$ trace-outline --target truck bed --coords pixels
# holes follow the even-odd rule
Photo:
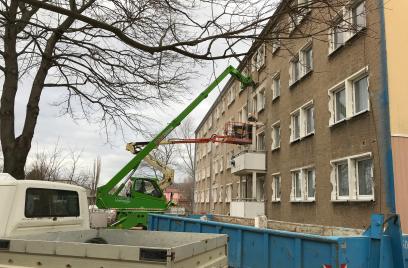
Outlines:
[[[144,231],[130,231],[103,229],[96,230],[46,233],[16,237],[0,240],[0,267],[15,266],[29,267],[72,268],[76,267],[97,268],[122,267],[120,268],[141,267],[227,267],[227,235]],[[89,243],[89,239],[102,244]]]

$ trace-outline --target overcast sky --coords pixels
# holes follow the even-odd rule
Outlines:
[[[90,169],[95,158],[100,156],[102,161],[101,179],[101,183],[105,183],[121,169],[133,156],[125,150],[125,144],[132,141],[145,140],[129,130],[125,132],[125,137],[120,133],[110,133],[108,142],[104,129],[97,125],[91,124],[83,120],[74,120],[68,116],[60,116],[60,108],[52,105],[58,100],[60,95],[64,93],[59,89],[47,88],[42,95],[40,105],[40,113],[32,146],[28,161],[28,166],[36,152],[51,151],[57,142],[67,153],[71,150],[79,152],[82,151],[81,160],[81,165],[83,169]],[[159,131],[163,128],[175,117],[207,86],[212,82],[215,74],[219,74],[229,65],[237,66],[237,61],[233,60],[219,60],[215,64],[211,63],[198,69],[197,72],[200,75],[190,81],[191,94],[186,94],[184,103],[179,103],[175,104],[170,107],[160,107],[160,109],[155,109],[144,111],[156,120],[160,123],[150,126],[151,131]],[[25,110],[31,83],[23,81],[20,81],[16,104],[16,135],[20,134],[25,114]],[[196,127],[208,110],[220,92],[222,88],[221,86],[213,91],[211,95],[196,108],[191,114]],[[240,48],[249,48],[249,42],[240,44]],[[200,11],[200,18],[207,19],[204,12]],[[176,181],[182,179],[176,171]],[[229,80],[225,79],[224,83]]]
[[[40,104],[40,113],[32,147],[29,157],[28,166],[36,152],[52,151],[56,144],[59,143],[61,148],[68,154],[70,150],[81,152],[81,165],[83,169],[87,169],[91,167],[94,160],[97,156],[101,157],[102,162],[101,179],[101,183],[107,182],[113,176],[132,158],[131,154],[125,150],[125,143],[132,141],[145,140],[128,129],[125,133],[125,138],[121,132],[113,133],[109,133],[109,137],[108,141],[104,129],[97,125],[88,123],[84,120],[74,120],[68,116],[60,116],[60,108],[53,105],[61,93],[56,89],[47,88],[42,96]],[[190,81],[191,95],[187,94],[184,103],[177,103],[168,108],[164,106],[159,109],[153,109],[145,111],[159,122],[151,126],[152,130],[161,130],[189,104],[191,100],[195,97],[212,81],[213,65],[209,65],[199,70],[200,76]],[[16,109],[16,131],[18,134],[21,130],[25,114],[25,108],[29,92],[29,88],[22,83],[17,96]],[[196,108],[191,114],[196,127],[218,95],[222,88],[220,87],[213,91],[211,95]],[[217,61],[215,73],[220,73],[227,65],[236,63],[227,60]],[[181,179],[182,174],[176,172],[176,182]]]

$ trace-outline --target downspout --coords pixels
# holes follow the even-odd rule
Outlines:
[[[384,176],[384,182],[386,198],[386,204],[390,214],[396,214],[395,193],[393,161],[391,139],[390,114],[389,107],[388,69],[387,50],[385,20],[385,11],[384,0],[378,0],[380,16],[380,50],[381,72],[381,85],[382,89],[380,97],[379,114],[380,121],[382,125],[379,129],[380,133],[378,134],[379,138],[378,142],[381,156],[381,159],[385,159],[384,164],[385,171],[382,172]]]

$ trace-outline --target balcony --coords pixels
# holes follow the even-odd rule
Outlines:
[[[231,173],[238,176],[245,175],[249,174],[253,172],[262,173],[266,173],[266,153],[262,151],[258,151],[256,152],[243,152],[233,158],[231,163]]]
[[[237,217],[250,218],[254,218],[257,216],[265,215],[265,206],[264,202],[257,202],[256,200],[250,199],[239,199],[241,200],[232,201],[230,205],[230,216]]]

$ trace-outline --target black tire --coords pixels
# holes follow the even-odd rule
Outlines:
[[[96,244],[108,244],[108,242],[103,238],[99,237],[95,237],[90,239],[89,239],[85,241],[85,243]]]

